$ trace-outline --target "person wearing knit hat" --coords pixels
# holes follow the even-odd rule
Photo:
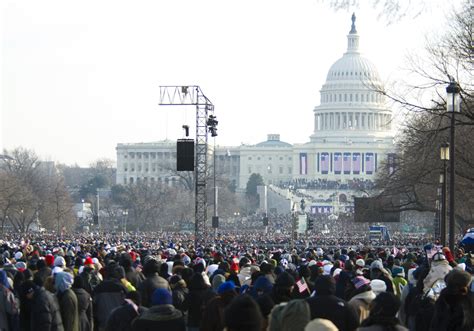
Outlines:
[[[221,274],[216,274],[212,279],[212,288],[217,294],[218,289],[221,284],[225,282],[225,276]]]
[[[89,256],[85,259],[84,264],[84,266],[89,266],[90,268],[94,268],[94,263],[91,257]]]
[[[24,254],[20,251],[17,251],[14,256],[15,260],[18,261],[22,259],[23,255]]]
[[[234,298],[224,310],[224,325],[227,331],[261,331],[262,328],[263,318],[257,303],[248,295],[242,295]]]
[[[224,294],[222,293],[233,291],[234,293],[236,288],[233,281],[227,281],[223,283],[218,287],[217,292],[220,295]]]
[[[430,269],[427,276],[423,279],[423,292],[426,293],[430,291],[436,284],[444,281],[444,277],[453,269],[449,264],[445,256],[442,252],[438,252],[433,255],[430,266]]]
[[[395,293],[395,295],[399,298],[401,298],[401,293],[408,282],[407,281],[404,277],[405,277],[405,273],[403,267],[399,266],[393,266],[392,271],[393,282]]]
[[[269,331],[277,330],[286,331],[299,330],[303,330],[305,326],[309,323],[310,319],[310,311],[309,306],[306,300],[301,299],[297,299],[291,301],[287,303],[283,303],[283,308],[280,310],[275,309],[275,314],[274,314],[273,310],[270,315],[269,324]],[[278,314],[280,316],[273,316]]]
[[[296,282],[293,276],[287,272],[281,272],[276,279],[273,289],[272,298],[276,305],[277,304],[289,301],[293,298],[292,295],[293,288]]]
[[[454,269],[445,276],[446,287],[441,292],[435,304],[435,309],[431,325],[431,330],[456,330],[474,330],[474,294],[469,290],[469,286],[472,281],[472,277],[468,272],[457,269]]]
[[[223,311],[232,301],[238,294],[237,293],[235,285],[233,281],[226,281],[220,285],[217,291],[218,295],[210,300],[206,306],[203,313],[200,330],[221,330],[224,328]]]
[[[0,299],[1,303],[0,310],[0,330],[9,330],[8,317],[7,313],[12,317],[18,318],[20,312],[19,309],[19,300],[15,295],[13,291],[13,286],[11,280],[8,276],[6,270],[0,270]]]
[[[361,268],[365,267],[365,261],[362,259],[357,259],[355,264],[356,264],[357,267]]]
[[[315,292],[314,296],[306,299],[309,305],[311,313],[311,319],[320,318],[330,319],[340,330],[355,330],[359,324],[358,317],[353,308],[349,306],[347,302],[339,297],[335,296],[336,286],[334,278],[327,275],[321,275],[316,279],[314,284]]]
[[[60,272],[64,272],[63,271],[66,265],[66,261],[65,260],[62,256],[59,256],[55,258],[54,263],[54,267],[52,270],[53,275],[54,275]]]
[[[73,275],[68,272],[58,272],[55,276],[55,286],[57,293],[58,300],[62,321],[64,326],[64,330],[79,330],[79,314],[77,296],[71,289],[74,279]]]
[[[378,279],[384,281],[386,285],[386,291],[393,293],[394,293],[393,283],[391,278],[391,274],[385,269],[381,260],[377,259],[372,262],[370,266],[370,278],[371,280]]]
[[[354,287],[354,291],[352,292],[352,296],[349,301],[349,305],[356,311],[359,318],[359,322],[361,322],[367,318],[369,314],[370,303],[375,299],[376,295],[372,290],[370,286],[370,280],[369,280],[362,276],[355,276],[352,280]]]
[[[358,329],[360,331],[383,330],[388,330],[407,331],[409,330],[402,326],[396,316],[397,313],[400,307],[400,301],[393,293],[385,292],[378,295],[372,302],[369,317],[363,321]]]
[[[147,310],[133,321],[132,326],[132,330],[168,330],[185,331],[186,329],[183,313],[172,305],[172,295],[169,290],[162,288],[158,288],[153,292],[152,299],[152,307]]]
[[[187,296],[189,292],[186,282],[182,278],[180,275],[174,275],[170,277],[169,282],[172,294],[173,304],[173,306],[179,310],[184,311],[186,310],[184,303]]]
[[[370,281],[370,285],[372,290],[375,294],[375,295],[379,295],[381,293],[386,291],[387,289],[386,283],[382,280],[378,279],[374,279]]]
[[[26,270],[27,266],[25,262],[20,261],[15,264],[15,268],[20,272],[22,272]]]
[[[308,323],[305,328],[304,331],[336,331],[340,330],[334,325],[334,323],[327,319],[320,318],[316,318]]]
[[[54,265],[54,261],[55,259],[53,255],[51,254],[47,254],[45,257],[45,261],[47,266],[49,267],[53,267]]]

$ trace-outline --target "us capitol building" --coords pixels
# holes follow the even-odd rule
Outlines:
[[[279,134],[268,134],[267,140],[253,145],[227,146],[216,146],[215,152],[216,162],[216,172],[225,176],[239,189],[244,190],[251,173],[258,173],[263,177],[264,182],[277,190],[282,187],[295,186],[301,188],[313,188],[314,202],[311,206],[313,213],[332,213],[333,203],[326,203],[331,196],[344,200],[355,194],[353,183],[370,184],[381,169],[383,163],[393,152],[392,111],[387,108],[384,96],[376,91],[382,88],[382,83],[377,70],[373,63],[359,53],[359,36],[357,32],[353,14],[351,30],[347,36],[347,51],[329,69],[325,82],[320,91],[320,104],[313,109],[314,130],[308,142],[301,144],[292,144],[281,141]],[[139,181],[162,182],[172,185],[177,179],[176,174],[170,165],[176,165],[176,141],[166,141],[143,143],[121,143],[117,145],[117,184],[132,184]]]

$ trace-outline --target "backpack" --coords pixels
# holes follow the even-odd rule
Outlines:
[[[445,287],[446,289],[446,284],[444,280],[445,279],[438,279],[432,284],[430,288],[424,295],[425,296],[435,301],[438,299],[441,292]]]
[[[88,282],[90,286],[92,291],[99,285],[101,281],[97,274],[94,272],[90,272],[88,278]]]

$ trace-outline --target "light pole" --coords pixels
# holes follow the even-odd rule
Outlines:
[[[97,188],[97,221],[99,230],[99,234],[100,233],[102,229],[101,224],[101,219],[99,215],[100,213],[100,190],[101,189]]]
[[[451,114],[450,141],[449,157],[450,165],[449,211],[449,247],[452,252],[454,251],[455,241],[455,113],[460,113],[460,86],[453,78],[446,89],[447,95],[447,112]]]
[[[126,209],[122,212],[124,223],[123,230],[126,234],[127,230],[127,223],[128,213],[128,209]]]
[[[217,239],[217,230],[219,225],[218,206],[218,190],[216,178],[216,148],[215,139],[214,137],[213,150],[213,178],[214,190],[213,192],[214,196],[213,211],[214,213],[212,217],[212,227],[214,230],[214,235]],[[215,137],[214,135],[211,136]]]
[[[440,151],[440,158],[443,162],[443,170],[440,176],[440,184],[442,185],[441,198],[440,224],[440,242],[443,247],[446,246],[446,214],[447,210],[446,206],[447,186],[447,161],[449,160],[449,156],[450,150],[448,142],[441,144]]]
[[[20,216],[21,214],[20,218],[21,222],[21,226],[24,227],[25,221],[24,213],[24,209],[22,208],[20,211]],[[22,228],[22,231],[26,231],[26,229],[24,228]]]

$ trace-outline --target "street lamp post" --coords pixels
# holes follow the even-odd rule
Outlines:
[[[455,113],[460,113],[460,86],[453,78],[446,89],[447,95],[447,112],[451,114],[450,139],[449,159],[450,163],[450,170],[449,215],[449,247],[452,252],[454,251],[455,239]]]
[[[97,222],[99,231],[98,231],[100,234],[101,230],[101,219],[99,215],[100,211],[100,200],[99,189],[97,189],[97,194],[96,199],[97,197]]]
[[[125,234],[127,231],[127,223],[128,213],[128,209],[126,209],[122,212],[123,216],[124,223],[123,230]]]
[[[446,214],[447,210],[446,206],[447,188],[447,162],[449,159],[450,148],[448,143],[441,144],[440,153],[440,158],[443,162],[443,170],[440,176],[440,184],[442,185],[441,198],[440,224],[440,242],[443,247],[446,246]]]

